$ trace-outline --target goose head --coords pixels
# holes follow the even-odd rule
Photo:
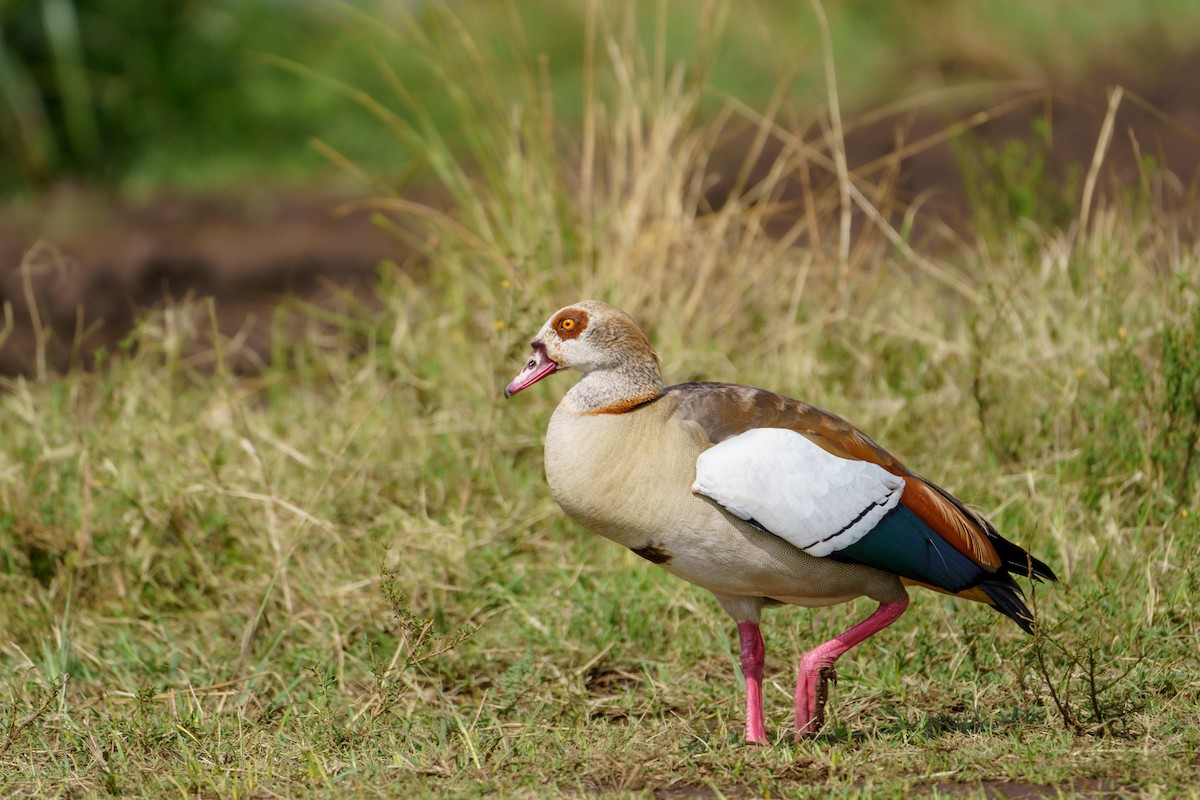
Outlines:
[[[574,369],[587,375],[599,372],[609,372],[615,375],[633,373],[651,373],[661,389],[658,360],[645,333],[629,315],[619,309],[598,301],[583,301],[557,310],[546,322],[531,343],[532,353],[524,368],[506,387],[505,396],[510,397],[556,372]]]

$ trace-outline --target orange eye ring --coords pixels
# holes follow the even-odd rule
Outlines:
[[[569,332],[575,328],[576,324],[575,319],[567,318],[560,321],[559,326],[561,330]]]

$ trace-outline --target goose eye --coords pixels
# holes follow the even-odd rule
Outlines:
[[[530,369],[536,366],[536,360],[534,359],[530,359],[526,366],[527,369]]]
[[[564,331],[570,331],[574,329],[576,325],[575,319],[567,318],[561,321],[559,325],[560,329]]]

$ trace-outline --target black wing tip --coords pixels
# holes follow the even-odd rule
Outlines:
[[[985,530],[1002,563],[1002,569],[1014,575],[1025,577],[1031,580],[1057,582],[1058,577],[1049,565],[1035,557],[1022,547],[1001,536],[989,522],[983,530]]]
[[[1051,567],[1019,546],[1003,539],[1005,546],[1002,555],[1005,570],[1013,574],[1028,578],[1035,581],[1041,581],[1058,582],[1058,577]]]
[[[994,609],[1012,620],[1026,633],[1032,635],[1034,618],[1024,601],[1024,593],[1013,576],[1022,576],[1034,581],[1058,582],[1058,578],[1051,567],[1019,546],[997,535],[993,541],[1003,561],[1003,569],[980,582],[979,586],[992,600]]]
[[[1022,574],[1027,574],[1032,580],[1043,580],[1051,582],[1058,582],[1058,578],[1056,574],[1049,565],[1034,557],[1027,554],[1028,563],[1021,565]]]
[[[1006,574],[1003,579],[990,578],[983,581],[978,585],[994,602],[993,608],[1013,621],[1026,633],[1032,635],[1034,618],[1024,601],[1023,593],[1011,576]]]

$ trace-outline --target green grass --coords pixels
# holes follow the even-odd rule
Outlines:
[[[211,342],[209,308],[188,304],[148,315],[126,344],[91,372],[6,381],[0,411],[0,792],[8,796],[718,796],[881,797],[983,790],[983,781],[1154,796],[1196,796],[1200,681],[1196,667],[1199,523],[1196,459],[1200,254],[1181,223],[1157,214],[1149,190],[1092,210],[1087,231],[1021,222],[936,257],[914,253],[893,234],[868,223],[838,259],[838,192],[805,198],[812,211],[782,236],[766,227],[783,182],[809,154],[785,146],[773,175],[715,213],[699,214],[706,158],[722,130],[700,116],[707,76],[654,70],[655,54],[601,19],[581,128],[565,125],[533,60],[514,73],[491,71],[489,51],[445,15],[440,36],[416,25],[401,34],[414,54],[435,54],[461,139],[451,144],[403,92],[390,99],[406,114],[375,113],[455,200],[449,214],[387,196],[376,203],[382,223],[430,258],[426,271],[382,267],[375,305],[282,311],[272,365],[250,378],[224,368],[237,342]],[[1042,636],[1031,640],[988,609],[917,590],[908,615],[842,659],[826,730],[813,742],[790,741],[790,690],[798,655],[866,614],[866,604],[772,611],[765,622],[769,748],[744,749],[732,623],[709,596],[568,522],[552,501],[541,473],[540,435],[571,376],[557,376],[505,404],[500,389],[524,361],[527,340],[553,309],[589,295],[625,306],[652,331],[670,380],[725,379],[767,386],[846,414],[915,468],[986,511],[1005,533],[1054,565],[1064,582],[1036,592]],[[786,139],[767,114],[744,122]],[[816,241],[792,247],[815,218]],[[285,313],[306,323],[285,335]]]

